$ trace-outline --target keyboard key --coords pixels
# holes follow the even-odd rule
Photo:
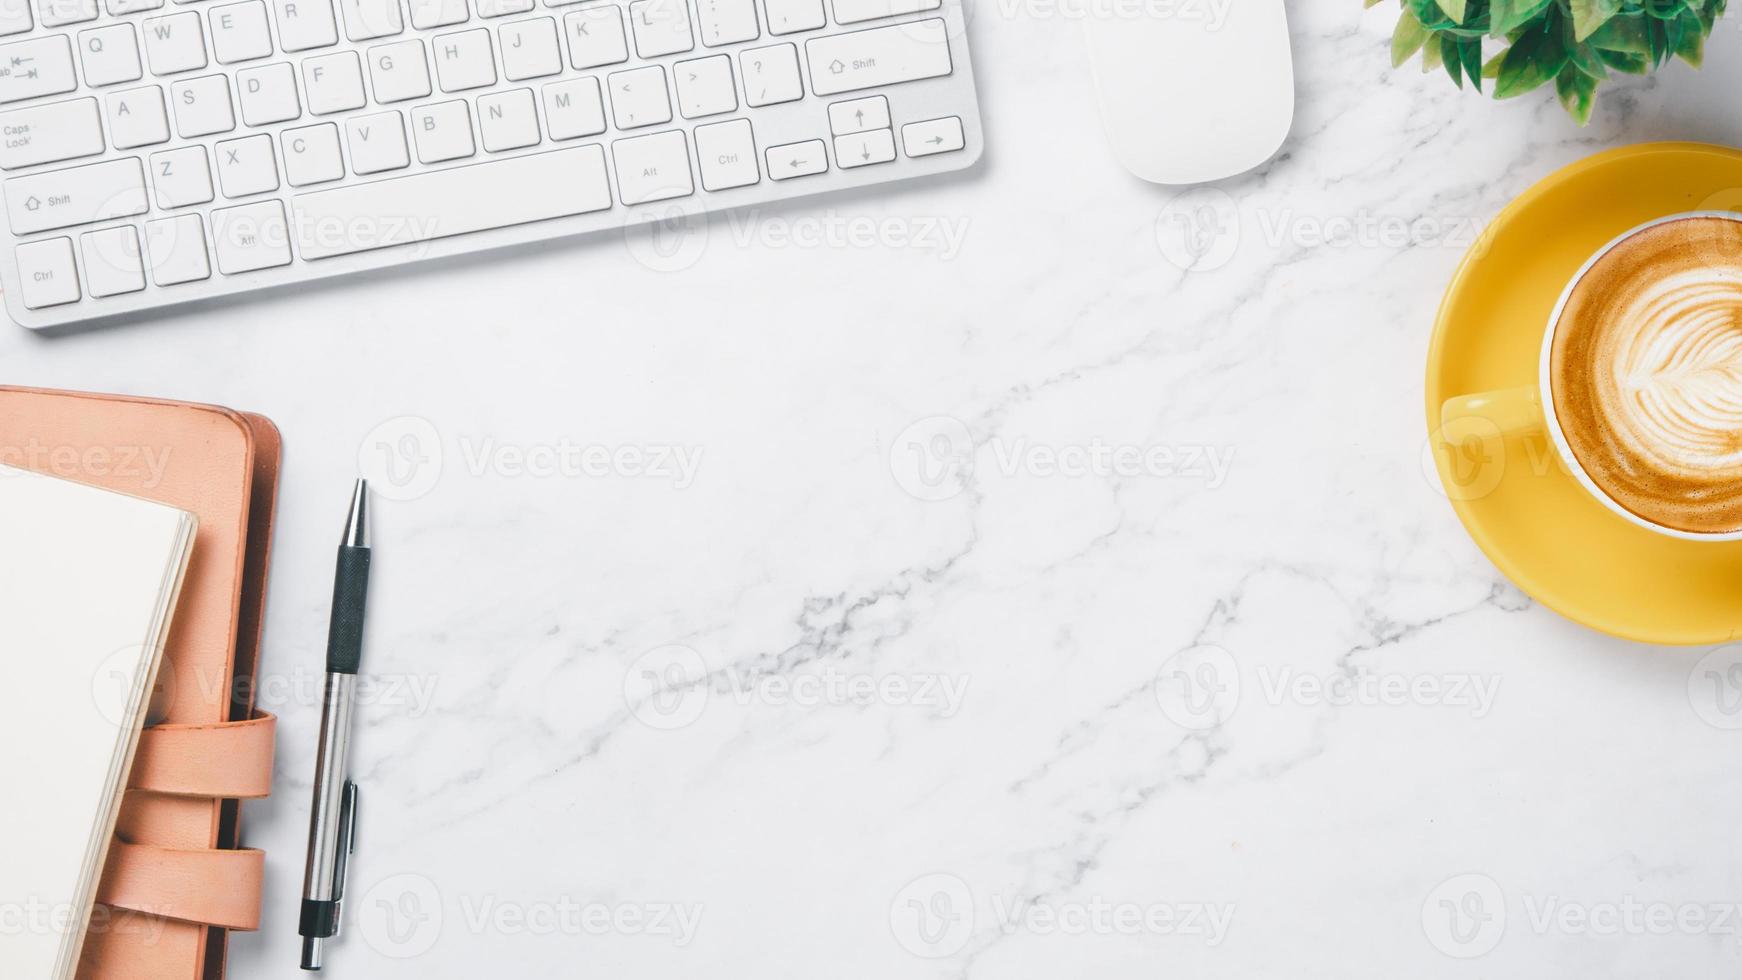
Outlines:
[[[214,54],[219,64],[228,64],[267,57],[273,52],[265,6],[261,0],[246,0],[244,2],[212,7],[208,11]]]
[[[953,116],[907,124],[902,127],[903,152],[909,157],[918,157],[963,150],[964,142],[962,125],[960,118]]]
[[[844,25],[887,17],[909,14],[938,9],[941,5],[941,0],[832,0],[836,23]]]
[[[888,129],[891,125],[887,100],[883,95],[834,103],[828,107],[831,131],[834,135],[843,135],[878,129]]]
[[[280,201],[270,200],[257,203],[212,211],[211,220],[218,269],[223,274],[230,275],[287,265],[292,261],[284,207]]]
[[[105,0],[105,6],[111,16],[121,16],[144,11],[160,9],[163,5],[163,0]]]
[[[429,96],[431,92],[429,72],[423,42],[419,40],[409,40],[370,48],[366,56],[370,67],[371,82],[376,101],[384,104]]]
[[[4,132],[4,140],[0,142],[0,169],[9,170],[97,154],[104,151],[103,135],[95,98],[84,98],[11,110],[0,114],[0,132]]]
[[[153,85],[110,93],[106,104],[110,136],[117,149],[128,149],[164,143],[171,137],[161,87]]]
[[[730,60],[725,54],[706,58],[678,62],[674,67],[679,109],[684,118],[698,118],[735,111],[738,107]]]
[[[231,131],[236,127],[227,78],[222,75],[210,75],[174,83],[171,89],[171,99],[175,114],[177,133],[184,138],[193,138]]]
[[[783,35],[817,29],[824,26],[825,20],[822,0],[765,0],[765,12],[770,34]]]
[[[663,69],[657,65],[609,74],[607,81],[612,103],[613,116],[617,129],[630,129],[669,122],[672,116],[670,103]]]
[[[422,30],[464,23],[469,17],[469,0],[408,0],[412,24],[415,29]]]
[[[224,196],[231,199],[277,190],[279,186],[277,166],[271,135],[260,134],[253,136],[219,142],[213,147],[217,158],[219,184]]]
[[[212,202],[215,195],[207,154],[204,146],[194,145],[155,153],[148,159],[155,199],[160,210]]]
[[[687,0],[632,0],[629,6],[629,15],[639,56],[646,59],[692,50],[694,45],[691,35]]]
[[[211,276],[210,264],[203,223],[198,215],[188,214],[169,218],[148,221],[145,226],[146,253],[151,269],[153,282],[160,287],[206,280]]]
[[[34,25],[29,4],[23,0],[5,0],[0,6],[0,36],[8,36],[28,32]]]
[[[694,191],[686,140],[681,129],[651,135],[618,140],[613,143],[612,149],[618,181],[619,197],[625,205],[632,206],[692,195]]]
[[[555,20],[547,17],[514,22],[501,25],[499,35],[504,77],[512,82],[558,74],[562,69],[562,60],[559,48],[558,33]]]
[[[338,40],[336,19],[331,0],[272,0],[273,15],[278,27],[280,49],[287,53],[299,52],[334,45]]]
[[[612,204],[602,148],[595,144],[469,165],[300,195],[294,199],[299,254],[310,260],[608,209]]]
[[[133,25],[124,23],[82,31],[77,37],[86,85],[96,87],[137,80],[144,74]],[[1,6],[9,0],[0,0]]]
[[[952,71],[946,28],[942,20],[936,18],[903,24],[808,40],[806,46],[813,91],[818,95],[828,95],[947,75]]]
[[[403,30],[403,22],[398,0],[338,0],[347,38],[355,42],[400,34]]]
[[[597,78],[585,77],[546,85],[543,90],[546,117],[550,138],[554,140],[567,140],[601,133],[607,128]]]
[[[80,239],[80,250],[83,255],[86,285],[91,296],[98,298],[141,291],[145,286],[143,263],[137,231],[131,226],[121,226],[83,234]]]
[[[895,146],[892,132],[886,128],[860,133],[838,136],[834,140],[836,162],[842,169],[849,169],[891,162],[895,159]]]
[[[287,182],[295,188],[342,179],[344,172],[337,125],[331,123],[315,125],[285,130],[281,136]]]
[[[612,4],[585,8],[564,14],[564,29],[568,40],[571,64],[577,71],[624,62],[628,57],[627,43],[624,32],[621,9]]]
[[[40,24],[46,28],[51,28],[86,22],[96,19],[99,12],[96,0],[37,0],[37,11]]]
[[[825,144],[820,139],[769,147],[765,154],[769,176],[776,181],[823,173],[828,169]]]
[[[240,99],[243,122],[249,126],[261,126],[297,119],[301,113],[297,92],[295,70],[289,62],[282,62],[241,71],[236,76]]]
[[[475,151],[469,108],[465,100],[455,100],[414,108],[409,116],[420,162],[430,164],[472,156]]]
[[[746,102],[751,108],[799,100],[804,96],[796,48],[788,43],[743,51],[739,53],[740,70],[744,80]]]
[[[309,59],[303,63],[303,72],[310,112],[319,116],[363,107],[366,101],[359,57],[355,52],[347,51]]]
[[[38,309],[79,301],[80,293],[71,240],[67,237],[21,244],[14,252],[18,266],[23,304],[27,309]]]
[[[346,139],[354,172],[361,175],[400,169],[409,165],[409,157],[401,114],[395,110],[346,120]]]
[[[479,17],[487,19],[528,12],[534,9],[534,0],[476,0],[476,9]]]
[[[534,145],[540,141],[535,102],[531,89],[517,89],[478,97],[478,109],[482,142],[488,152],[499,152]]]
[[[0,45],[0,65],[9,69],[0,73],[0,104],[73,91],[77,86],[69,41],[63,34]]]
[[[703,189],[711,192],[756,184],[760,180],[751,123],[747,120],[739,119],[697,127],[695,131],[696,149]]]
[[[147,209],[142,169],[138,158],[126,158],[66,169],[11,178],[5,182],[4,189],[10,224],[15,236],[144,213]]]
[[[702,0],[696,6],[702,43],[709,47],[752,40],[760,36],[755,9],[755,0]]]
[[[199,14],[191,10],[147,19],[142,22],[148,65],[153,74],[165,75],[203,68],[207,65],[206,49]]]
[[[433,40],[437,77],[443,92],[455,92],[493,85],[496,81],[495,65],[491,50],[489,32],[483,28],[438,36]]]

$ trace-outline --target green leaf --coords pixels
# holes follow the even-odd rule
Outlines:
[[[1399,67],[1424,46],[1431,35],[1415,16],[1406,8],[1402,12],[1392,38],[1391,51],[1393,67]]]
[[[1580,127],[1587,125],[1590,119],[1595,101],[1596,80],[1569,64],[1556,77],[1556,90],[1562,105]]]
[[[1466,38],[1459,41],[1459,54],[1465,76],[1470,80],[1477,91],[1482,91],[1483,72],[1481,38]]]
[[[1454,23],[1461,24],[1465,21],[1467,10],[1467,0],[1436,0],[1437,5]]]
[[[1568,64],[1570,55],[1558,30],[1532,30],[1519,38],[1508,50],[1502,62],[1494,93],[1496,98],[1503,99],[1515,97],[1536,89],[1556,78]]]
[[[1662,65],[1670,51],[1669,39],[1663,22],[1648,18],[1646,24],[1647,35],[1649,41],[1651,61],[1654,68]]]
[[[1617,0],[1569,0],[1576,40],[1582,42],[1586,40],[1619,12],[1620,4]]]
[[[1609,72],[1593,47],[1588,44],[1576,43],[1568,48],[1571,65],[1596,80],[1608,79]]]
[[[1697,68],[1702,66],[1704,53],[1705,31],[1699,20],[1698,15],[1688,10],[1683,15],[1680,22],[1681,35],[1675,51],[1676,55],[1689,64]]]
[[[1613,51],[1605,49],[1599,49],[1598,54],[1604,64],[1619,71],[1630,74],[1643,75],[1649,73],[1650,65],[1645,55]]]
[[[1481,74],[1484,79],[1494,79],[1498,77],[1499,72],[1504,56],[1505,52],[1503,51],[1491,57],[1483,64]]]
[[[1444,66],[1449,75],[1459,88],[1463,88],[1461,53],[1457,49],[1458,39],[1448,34],[1442,34],[1440,38],[1441,53]]]
[[[1430,73],[1443,67],[1443,48],[1438,37],[1432,37],[1425,45],[1422,54],[1423,74]]]
[[[1646,26],[1646,18],[1639,14],[1614,17],[1588,39],[1595,48],[1610,51],[1649,56],[1651,52],[1650,36]]]
[[[1489,34],[1496,38],[1509,38],[1514,32],[1535,21],[1554,5],[1554,0],[1491,0]]]

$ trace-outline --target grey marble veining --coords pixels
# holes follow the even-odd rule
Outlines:
[[[328,959],[334,975],[374,977],[1205,977],[1728,977],[1742,960],[1742,876],[1732,856],[1742,797],[1732,690],[1703,688],[1705,650],[1655,650],[1608,639],[1555,617],[1506,582],[1469,541],[1423,466],[1422,371],[1435,307],[1464,247],[1507,201],[1555,168],[1607,147],[1664,137],[1742,143],[1742,19],[1720,26],[1702,73],[1679,66],[1608,91],[1590,128],[1573,127],[1547,92],[1499,104],[1387,62],[1393,6],[1293,5],[1300,111],[1284,153],[1252,175],[1187,195],[1126,178],[1102,147],[1078,25],[1049,6],[982,2],[970,24],[989,140],[986,166],[966,177],[737,215],[658,237],[638,233],[59,339],[0,333],[8,382],[175,396],[266,412],[283,428],[287,447],[261,696],[282,717],[274,798],[244,807],[247,842],[269,852],[266,929],[233,941],[234,977],[294,977],[295,928],[332,557],[350,479],[360,466],[384,488],[356,770],[365,797],[346,933]]]

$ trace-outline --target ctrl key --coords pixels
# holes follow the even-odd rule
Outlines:
[[[75,302],[81,297],[71,239],[66,237],[21,244],[15,250],[23,304],[27,309],[39,309]]]

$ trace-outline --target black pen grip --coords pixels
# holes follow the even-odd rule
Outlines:
[[[360,668],[365,610],[372,550],[367,548],[340,546],[338,556],[327,655],[327,671],[332,673],[357,674]]]

